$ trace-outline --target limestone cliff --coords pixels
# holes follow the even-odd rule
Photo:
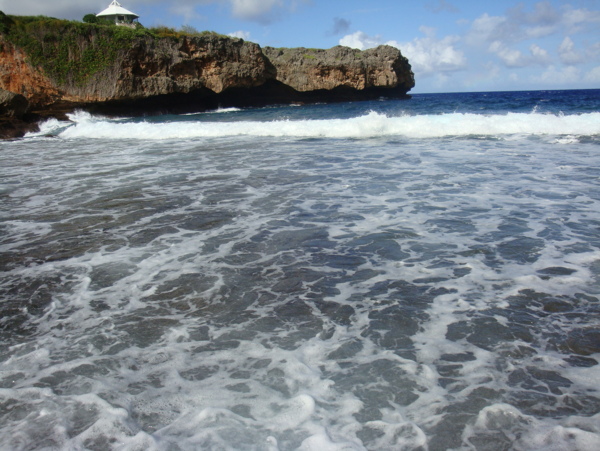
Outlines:
[[[414,77],[408,62],[397,49],[385,46],[363,52],[340,46],[327,50],[262,48],[257,44],[212,33],[187,35],[159,36],[148,30],[133,30],[121,27],[88,24],[45,18],[23,18],[6,16],[0,12],[0,89],[23,95],[28,101],[33,111],[51,112],[76,108],[100,111],[126,112],[138,106],[140,112],[147,111],[202,110],[220,105],[239,106],[258,104],[361,99],[381,96],[402,97],[414,86]]]
[[[301,92],[320,90],[324,89],[329,90],[341,87],[363,90],[370,88],[385,88],[394,89],[399,87],[407,91],[414,86],[414,78],[408,60],[402,56],[398,49],[390,46],[382,46],[364,51],[339,46],[327,50],[298,48],[292,49],[280,49],[265,47],[263,52],[275,67],[277,80]]]
[[[125,28],[93,25],[54,20],[28,23],[26,27],[9,34],[0,34],[0,88],[26,96],[35,109],[59,101],[82,103],[142,99],[156,96],[199,91],[218,93],[232,87],[248,88],[258,86],[274,76],[273,69],[257,44],[213,34],[194,37],[158,38],[145,31],[138,32]]]

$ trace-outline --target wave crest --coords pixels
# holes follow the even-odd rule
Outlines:
[[[347,119],[282,120],[265,122],[247,121],[215,122],[192,120],[160,123],[111,121],[80,113],[71,117],[75,123],[58,134],[62,138],[132,139],[170,139],[238,136],[317,138],[345,138],[356,139],[398,136],[413,138],[436,138],[448,136],[459,137],[478,136],[501,137],[511,135],[545,135],[554,136],[569,135],[573,136],[584,135],[589,136],[600,135],[600,113],[596,112],[574,115],[561,115],[533,113],[510,113],[502,115],[487,115],[468,113],[453,113],[433,115],[416,115],[388,116],[374,111],[364,115]]]

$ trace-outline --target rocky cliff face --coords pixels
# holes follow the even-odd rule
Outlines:
[[[261,85],[274,76],[274,70],[257,44],[213,35],[202,37],[185,37],[180,40],[170,39],[157,39],[150,37],[133,37],[127,47],[116,50],[112,61],[87,76],[84,82],[73,74],[68,74],[63,78],[49,76],[43,68],[34,66],[22,49],[0,36],[0,89],[21,94],[28,98],[35,109],[60,101],[80,103],[131,100],[171,94],[198,91],[220,93],[229,88],[249,88]],[[96,33],[80,34],[72,49],[68,51],[71,62],[83,61],[101,38]]]
[[[148,32],[54,20],[20,21],[2,15],[0,22],[0,89],[23,95],[30,103],[32,110],[55,110],[74,107],[93,110],[112,109],[116,113],[138,106],[143,110],[169,111],[185,108],[199,110],[219,105],[238,106],[257,104],[358,99],[386,95],[402,98],[414,85],[414,77],[408,62],[397,49],[385,46],[363,52],[339,46],[328,50],[260,48],[257,44],[210,33],[197,36],[157,37]]]
[[[19,48],[9,42],[0,35],[0,89],[22,95],[33,105],[45,105],[53,103],[60,98],[59,91],[52,81],[40,70],[32,66],[28,61],[27,55]]]
[[[277,80],[301,92],[321,90],[330,90],[341,87],[350,88],[358,91],[372,88],[403,89],[407,91],[414,86],[414,77],[407,59],[403,57],[398,49],[388,46],[382,46],[364,51],[339,46],[327,50],[298,48],[292,49],[280,49],[265,47],[263,52],[275,67]]]
[[[215,36],[208,36],[201,38],[184,38],[179,41],[167,39],[138,38],[131,41],[131,47],[120,51],[114,62],[95,74],[84,84],[70,83],[58,87],[63,93],[63,99],[73,102],[98,102],[143,99],[157,96],[198,91],[209,93],[220,93],[229,88],[236,87],[250,88],[261,85],[272,76],[271,67],[257,44]],[[93,45],[89,41],[83,45]]]

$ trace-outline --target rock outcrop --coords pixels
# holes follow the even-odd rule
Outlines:
[[[59,87],[63,92],[63,99],[72,102],[99,102],[144,99],[164,95],[202,91],[209,93],[220,93],[231,87],[251,88],[261,85],[272,76],[271,67],[257,44],[213,35],[200,38],[184,37],[179,41],[168,39],[139,38],[132,40],[130,47],[120,51],[112,64],[92,75],[85,84],[69,83]],[[84,47],[92,45],[91,39],[82,43]]]
[[[84,81],[74,73],[67,73],[64,78],[50,75],[42,68],[32,65],[24,51],[0,36],[0,88],[25,95],[35,108],[43,108],[56,102],[68,102],[81,104],[142,99],[165,95],[198,91],[209,93],[219,93],[229,88],[249,88],[262,85],[274,76],[274,71],[258,45],[238,39],[209,35],[202,37],[185,37],[180,40],[148,37],[134,37],[124,46],[115,51],[112,60],[86,76]],[[77,34],[77,40],[68,53],[73,63],[85,60],[100,40],[111,39],[92,32]]]
[[[0,138],[11,138],[23,136],[25,132],[37,130],[37,126],[27,116],[30,106],[29,102],[23,95],[0,89]]]
[[[0,89],[0,115],[9,118],[15,118],[20,119],[29,111],[29,101],[23,95]]]
[[[262,48],[256,44],[239,39],[208,33],[191,36],[158,37],[147,30],[134,30],[50,19],[22,21],[0,14],[0,89],[22,95],[36,114],[51,115],[77,108],[92,111],[119,114],[194,111],[222,106],[240,106],[298,102],[328,101],[373,98],[381,96],[402,97],[414,86],[414,77],[408,62],[395,47],[384,46],[365,51],[338,46],[328,50]]]
[[[298,91],[303,92],[321,90],[330,90],[341,87],[349,88],[359,91],[371,88],[399,89],[410,89],[414,84],[414,80],[408,60],[402,56],[398,49],[390,46],[382,46],[364,51],[341,46],[337,46],[327,50],[298,48],[290,49],[280,49],[269,47],[264,47],[263,52],[276,69],[276,79],[286,85]]]

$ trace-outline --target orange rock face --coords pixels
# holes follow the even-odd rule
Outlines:
[[[12,44],[7,42],[0,36],[0,89],[20,94],[26,97],[32,106],[47,105],[52,103],[59,99],[61,95],[58,89],[53,84],[41,71],[30,66],[24,53],[19,49],[15,48]]]

